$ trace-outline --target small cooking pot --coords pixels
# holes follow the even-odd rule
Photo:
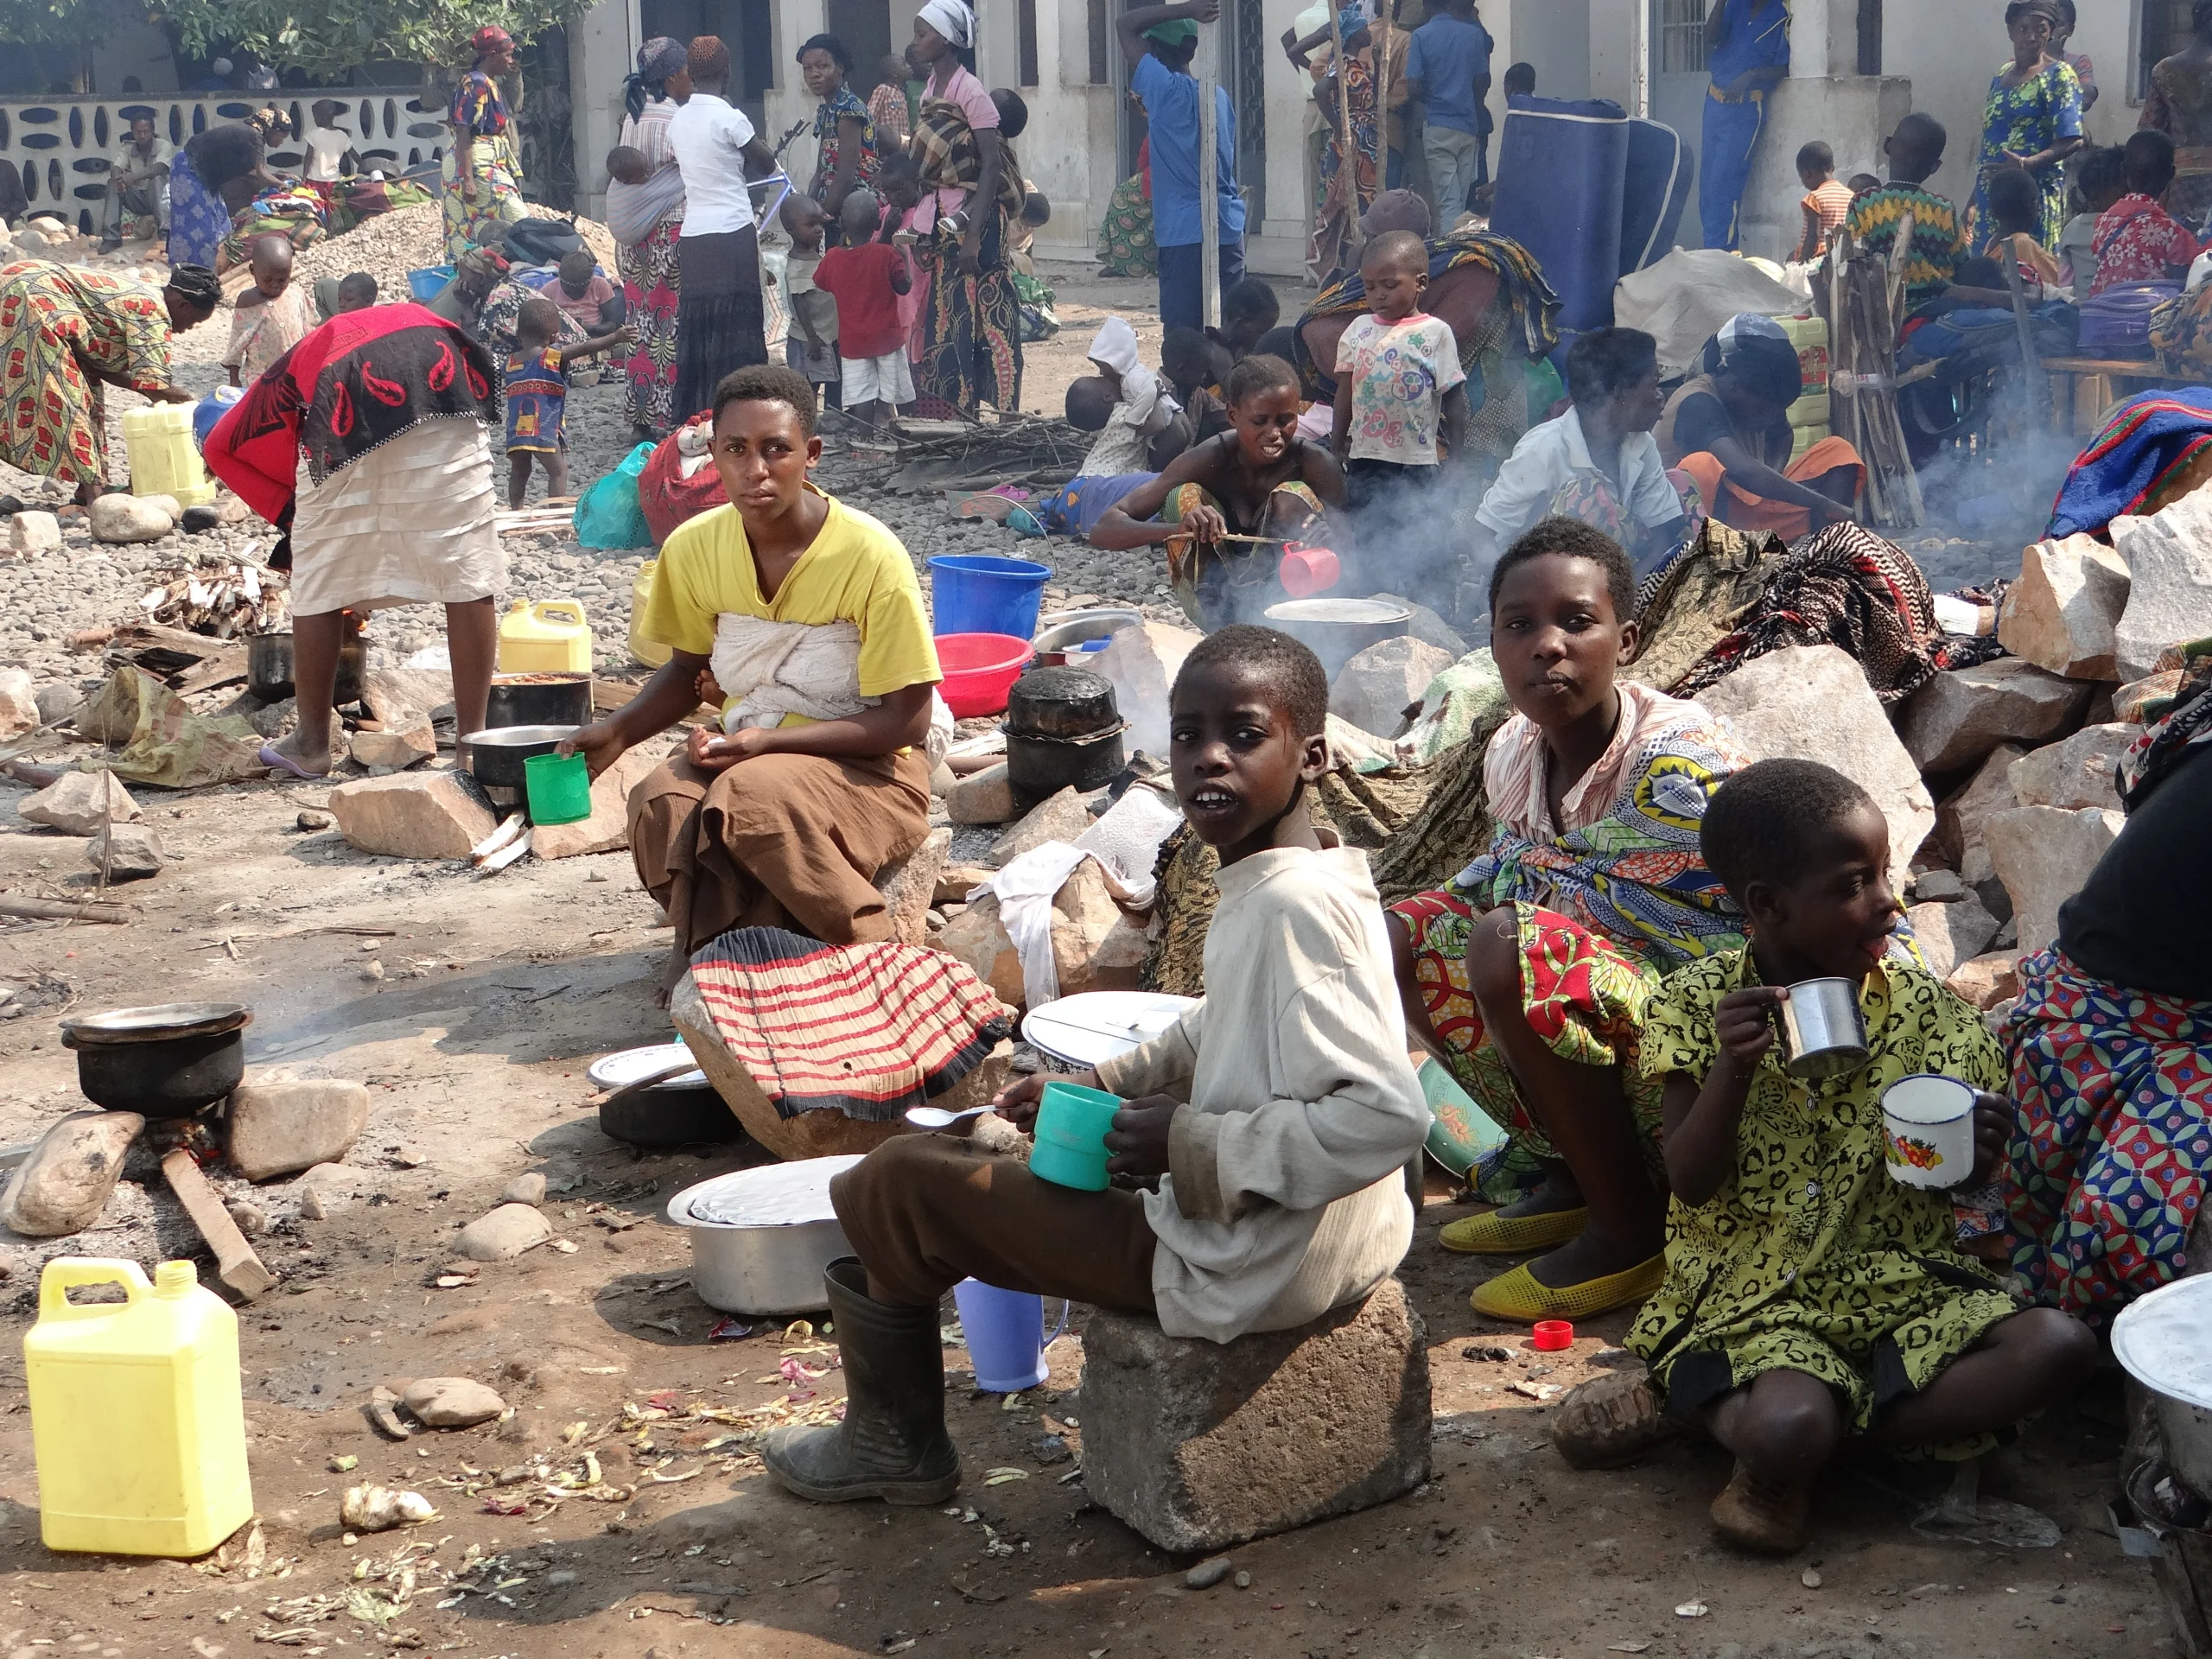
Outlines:
[[[1408,606],[1377,600],[1326,598],[1294,600],[1266,608],[1265,620],[1307,645],[1320,659],[1329,679],[1333,682],[1351,658],[1371,646],[1409,632],[1414,613]]]
[[[590,723],[593,717],[592,676],[584,672],[543,672],[493,677],[490,689],[486,724],[487,729],[535,726],[581,727]]]
[[[289,632],[251,635],[247,638],[248,687],[251,695],[265,703],[296,696],[294,635]],[[340,707],[358,702],[362,695],[367,654],[366,641],[357,635],[346,640],[340,648],[333,703]]]
[[[823,1271],[830,1262],[853,1252],[828,1197],[830,1179],[861,1161],[856,1155],[802,1160],[732,1172],[680,1191],[667,1204],[666,1217],[690,1232],[693,1250],[692,1289],[708,1306],[723,1312],[748,1315],[797,1313],[824,1306]]]
[[[1112,683],[1090,670],[1063,666],[1033,669],[1018,680],[1009,692],[1005,730],[1009,786],[1019,798],[1041,799],[1070,787],[1086,791],[1103,787],[1121,772],[1125,763],[1123,730]]]
[[[1034,640],[1036,667],[1077,665],[1076,655],[1087,642],[1109,639],[1117,631],[1143,624],[1142,613],[1124,607],[1096,607],[1049,613],[1042,617]]]
[[[1847,978],[1819,978],[1791,985],[1778,1010],[1785,1070],[1794,1077],[1808,1080],[1825,1078],[1856,1070],[1869,1059],[1866,1030],[1859,1007],[1859,987]]]
[[[253,1016],[242,1004],[199,1003],[163,1005],[69,1018],[61,1021],[63,1045],[77,1052],[80,1090],[87,1099],[105,1109],[135,1111],[150,1118],[189,1116],[232,1093],[245,1074],[243,1031]]]
[[[467,748],[470,768],[478,783],[488,789],[522,789],[525,787],[524,762],[533,756],[553,753],[563,741],[580,729],[573,725],[521,725],[488,729],[467,735],[461,741]]]

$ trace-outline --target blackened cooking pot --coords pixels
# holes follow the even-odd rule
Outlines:
[[[189,1116],[232,1093],[244,1074],[244,1030],[253,1016],[243,1005],[199,1002],[125,1009],[62,1020],[62,1043],[77,1053],[80,1090],[87,1099],[105,1109],[136,1111],[148,1117]]]
[[[247,639],[248,685],[251,694],[265,703],[296,696],[294,635],[289,632],[250,635]],[[333,699],[334,706],[342,707],[358,702],[361,696],[366,665],[367,646],[365,639],[354,635],[340,645]]]
[[[1106,785],[1122,770],[1125,761],[1122,721],[1112,683],[1086,669],[1060,666],[1033,669],[1020,678],[1009,691],[1005,731],[1009,785],[1016,797],[1033,802],[1070,787],[1086,792]]]
[[[486,724],[487,729],[535,726],[582,727],[593,720],[592,676],[583,672],[550,671],[494,677],[491,684]]]

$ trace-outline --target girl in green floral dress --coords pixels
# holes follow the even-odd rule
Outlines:
[[[1949,1194],[1903,1185],[1886,1172],[1880,1101],[1888,1086],[1914,1074],[1942,1073],[1974,1086],[1978,1184],[2002,1156],[2013,1108],[1993,1090],[2006,1075],[2002,1054],[1978,1014],[1894,945],[1899,907],[1887,879],[1887,825],[1872,800],[1850,779],[1808,760],[1775,760],[1748,766],[1716,791],[1701,825],[1705,861],[1747,914],[1751,944],[1695,963],[1668,978],[1649,1004],[1640,1058],[1646,1074],[1662,1080],[1666,1164],[1672,1190],[1664,1281],[1628,1338],[1650,1373],[1587,1384],[1565,1402],[1554,1438],[1569,1460],[1587,1467],[1629,1460],[1681,1426],[1700,1426],[1737,1456],[1734,1475],[1711,1510],[1718,1534],[1743,1548],[1787,1554],[1808,1541],[1814,1483],[1846,1435],[1880,1447],[1970,1458],[2080,1385],[2097,1356],[2088,1328],[2053,1308],[2025,1309],[1986,1268],[1959,1252]],[[1833,976],[1858,983],[1870,1058],[1857,1070],[1813,1084],[1789,1077],[1776,1046],[1774,1017],[1792,983]]]

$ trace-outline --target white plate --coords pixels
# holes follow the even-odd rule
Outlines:
[[[666,1206],[667,1219],[681,1226],[781,1227],[836,1220],[828,1190],[830,1179],[861,1162],[861,1155],[841,1155],[766,1165],[729,1173],[681,1190]]]
[[[619,1089],[691,1058],[688,1047],[681,1041],[643,1046],[606,1055],[588,1067],[588,1079],[599,1089]],[[690,1089],[707,1086],[704,1071],[695,1069],[654,1085],[654,1089]]]
[[[2212,1275],[2181,1279],[2135,1300],[2118,1315],[2110,1332],[2113,1355],[2124,1369],[2151,1390],[2202,1409],[2212,1410]]]
[[[1022,1037],[1033,1047],[1051,1058],[1077,1067],[1091,1067],[1135,1050],[1171,1027],[1198,1000],[1157,993],[1109,991],[1068,996],[1030,1012],[1022,1022]]]

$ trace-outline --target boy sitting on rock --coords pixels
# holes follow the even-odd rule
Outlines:
[[[963,1278],[1156,1318],[1166,1334],[1227,1343],[1249,1332],[1293,1329],[1364,1297],[1393,1272],[1411,1240],[1412,1217],[1402,1169],[1421,1147],[1430,1117],[1408,1057],[1381,907],[1363,857],[1310,823],[1305,795],[1325,769],[1326,677],[1311,650],[1274,630],[1238,625],[1212,633],[1186,659],[1172,691],[1171,751],[1178,798],[1196,835],[1219,851],[1221,902],[1206,941],[1208,998],[1155,1040],[1071,1081],[1125,1097],[1105,1141],[1112,1173],[1154,1185],[1082,1192],[1043,1181],[1020,1164],[977,1156],[945,1136],[894,1138],[830,1185],[833,1205],[856,1255],[831,1263],[824,1277],[849,1393],[839,1427],[778,1431],[762,1451],[769,1472],[789,1491],[816,1500],[940,1503],[960,1484],[959,1458],[944,1426],[939,1301]],[[1034,1121],[1046,1078],[1032,1076],[1009,1087],[993,1104],[1021,1128]]]

